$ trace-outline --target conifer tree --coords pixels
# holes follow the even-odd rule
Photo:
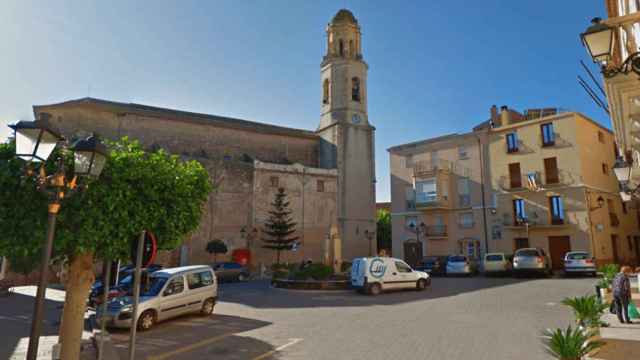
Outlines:
[[[284,250],[292,250],[295,241],[299,238],[296,236],[290,236],[296,232],[295,228],[296,224],[290,216],[292,212],[289,208],[289,203],[286,199],[286,194],[284,188],[279,188],[272,205],[272,210],[268,212],[270,215],[263,229],[263,234],[268,235],[262,238],[264,243],[263,248],[275,250],[277,255],[277,259],[276,263],[280,265],[280,253]]]

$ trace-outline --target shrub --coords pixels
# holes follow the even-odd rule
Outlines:
[[[330,277],[333,273],[332,267],[322,264],[308,264],[305,268],[296,270],[290,273],[290,279],[297,280],[305,280],[310,278],[316,280],[325,280]]]
[[[619,272],[620,266],[616,264],[607,264],[600,267],[599,271],[603,274],[602,278],[598,281],[598,285],[602,288],[608,288],[610,287],[614,277]]]
[[[608,305],[601,303],[595,295],[589,295],[591,296],[586,296],[570,298],[565,298],[561,303],[572,308],[577,322],[580,326],[595,328],[602,326],[602,321],[600,320],[602,316],[608,308]]]
[[[579,328],[574,329],[570,326],[564,331],[560,329],[553,330],[549,329],[544,332],[543,339],[546,345],[546,349],[549,354],[560,360],[577,360],[581,359],[593,351],[601,347],[605,343],[598,341],[589,341],[596,333],[583,331]]]

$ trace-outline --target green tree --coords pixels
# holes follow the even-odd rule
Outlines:
[[[270,216],[264,226],[263,233],[268,236],[262,238],[264,243],[263,248],[275,250],[277,255],[277,259],[276,264],[280,264],[280,252],[286,250],[291,250],[294,243],[298,238],[297,236],[290,236],[296,232],[296,223],[292,221],[290,216],[292,212],[288,209],[289,203],[286,199],[286,194],[284,188],[279,188],[275,196],[275,200],[271,205],[273,210],[269,211]]]
[[[389,210],[385,209],[377,209],[376,220],[377,228],[376,232],[377,238],[377,246],[380,251],[382,249],[386,250],[387,254],[391,254],[392,243],[391,236],[391,216]]]
[[[86,297],[95,278],[94,269],[96,259],[129,259],[130,242],[138,237],[142,230],[152,230],[157,237],[159,250],[175,249],[198,226],[211,186],[207,172],[201,164],[195,161],[183,162],[177,157],[160,150],[146,153],[137,142],[124,138],[117,142],[109,143],[109,157],[101,176],[93,181],[86,180],[87,188],[64,200],[58,218],[53,254],[56,261],[65,260],[69,265],[66,296],[60,335],[62,344],[61,357],[67,359],[79,359],[80,341],[84,319]],[[37,191],[33,179],[23,177],[22,167],[24,163],[14,157],[14,142],[0,144],[0,210],[0,254],[12,258],[29,258],[40,252],[44,238],[47,218],[47,197]],[[47,165],[50,169],[55,155]],[[66,156],[71,166],[72,156]]]
[[[217,254],[225,254],[229,251],[226,245],[222,240],[218,239],[214,239],[214,240],[209,241],[206,246],[206,250],[209,254],[213,254],[214,258],[214,262],[218,262],[216,258]]]

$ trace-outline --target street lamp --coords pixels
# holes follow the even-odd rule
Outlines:
[[[27,360],[35,360],[37,357],[39,337],[41,332],[45,294],[48,281],[48,270],[53,244],[57,214],[60,208],[61,200],[65,197],[65,193],[74,191],[76,187],[77,176],[99,176],[106,161],[106,148],[94,137],[79,141],[74,145],[75,157],[75,175],[71,181],[66,180],[64,158],[67,146],[65,139],[47,127],[46,121],[49,114],[41,114],[39,121],[21,121],[8,127],[13,128],[16,141],[16,157],[27,161],[26,176],[36,176],[38,189],[47,193],[50,197],[48,208],[48,221],[46,239],[42,252],[40,275],[35,302],[27,355]],[[56,171],[50,175],[46,174],[44,164],[59,144],[62,148],[56,161]],[[39,162],[43,163],[37,175],[31,170],[30,165]]]
[[[601,64],[601,71],[604,77],[610,78],[620,73],[626,74],[632,71],[640,75],[640,52],[636,52],[630,55],[624,60],[620,66],[615,66],[609,63],[612,58],[613,53],[614,35],[614,29],[603,22],[601,18],[595,17],[592,21],[592,25],[587,28],[580,36],[583,44],[587,49],[590,56],[595,63]]]
[[[367,229],[365,229],[364,233],[369,242],[369,256],[373,256],[372,245],[372,243],[374,232],[371,232]]]
[[[416,227],[415,223],[412,222],[409,226],[410,227],[412,231],[416,233],[416,241],[419,242],[420,242],[419,235],[420,237],[420,233],[426,234],[426,225],[422,221],[418,227]]]

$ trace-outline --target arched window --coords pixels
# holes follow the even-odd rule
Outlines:
[[[349,43],[349,55],[350,57],[354,57],[355,53],[354,48],[354,44],[353,40],[350,40]]]
[[[352,80],[352,100],[360,102],[361,101],[360,86],[360,79],[357,77],[353,77]]]
[[[339,54],[340,56],[344,56],[344,43],[342,39],[340,39],[339,42]]]
[[[323,104],[328,104],[329,102],[329,79],[325,79],[323,83]]]

